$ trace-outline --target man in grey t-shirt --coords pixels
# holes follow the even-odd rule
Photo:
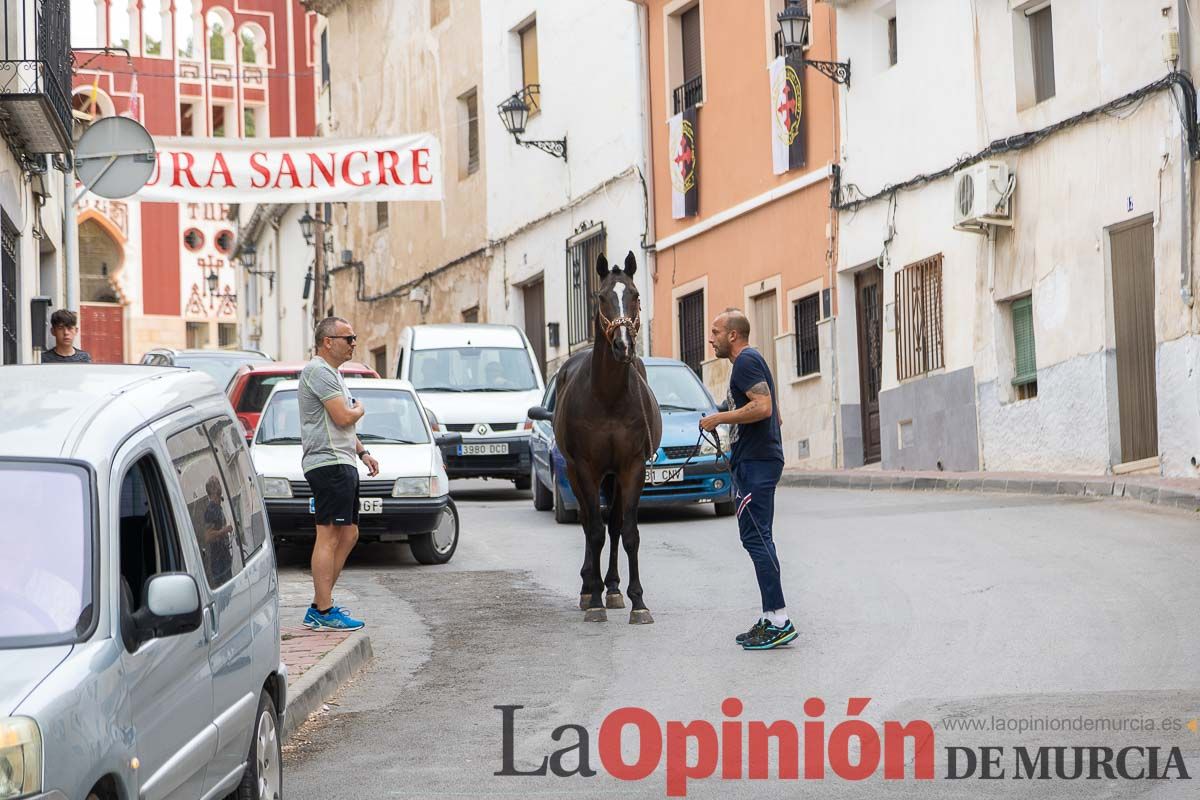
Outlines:
[[[370,476],[378,475],[378,463],[363,446],[355,434],[355,425],[365,414],[362,404],[350,396],[338,368],[353,357],[357,338],[348,321],[331,316],[321,321],[316,328],[314,341],[317,354],[300,373],[298,397],[301,423],[302,467],[313,493],[317,534],[311,562],[314,587],[314,599],[304,618],[304,625],[312,629],[354,630],[363,627],[363,622],[352,618],[341,608],[334,605],[332,597],[333,588],[358,537],[359,493],[358,458],[362,460]]]

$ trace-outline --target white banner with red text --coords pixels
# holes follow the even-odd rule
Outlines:
[[[383,201],[440,201],[443,196],[443,171],[439,142],[431,133],[364,139],[287,138],[233,140],[220,138],[154,137],[158,161],[149,181],[133,198],[148,202],[291,203]]]

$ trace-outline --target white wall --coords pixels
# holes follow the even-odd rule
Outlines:
[[[304,279],[313,257],[313,247],[305,243],[298,221],[304,211],[304,205],[287,206],[275,223],[269,221],[262,225],[254,242],[257,249],[256,271],[275,271],[274,286],[265,275],[248,275],[241,267],[239,299],[246,298],[245,302],[239,302],[239,310],[244,316],[240,327],[243,346],[261,350],[279,361],[305,361],[311,356],[312,328],[311,300],[315,285],[308,301],[303,299]],[[255,206],[245,205],[239,209],[242,225],[248,221]],[[252,291],[248,285],[253,281],[257,288]]]
[[[567,353],[565,242],[584,221],[606,224],[608,259],[620,263],[631,249],[640,263],[635,279],[643,297],[643,352],[647,352],[651,314],[650,265],[639,245],[646,225],[644,188],[636,170],[647,171],[643,161],[637,5],[625,2],[591,2],[587,0],[492,0],[482,5],[484,83],[480,103],[482,130],[486,139],[487,227],[493,258],[488,294],[489,321],[523,324],[524,314],[520,284],[544,274],[547,322],[560,322],[562,348],[547,348],[548,363]],[[568,161],[517,144],[504,128],[497,112],[498,105],[521,87],[520,47],[516,31],[536,16],[542,112],[530,120],[523,139],[568,139]]]

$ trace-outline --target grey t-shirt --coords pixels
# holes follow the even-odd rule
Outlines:
[[[87,352],[77,349],[71,356],[61,356],[53,349],[43,351],[41,359],[41,363],[45,364],[56,363],[92,363],[92,358]]]
[[[298,396],[301,423],[302,469],[307,472],[320,467],[338,464],[356,465],[356,441],[355,426],[338,427],[330,417],[324,403],[331,398],[340,397],[349,405],[350,396],[340,373],[319,356],[312,359],[301,372]]]

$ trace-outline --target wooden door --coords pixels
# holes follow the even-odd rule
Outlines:
[[[881,445],[879,404],[882,358],[882,286],[881,271],[872,266],[857,273],[855,277],[856,293],[859,373],[864,463],[875,463],[881,459]]]
[[[1155,297],[1152,223],[1148,221],[1111,234],[1114,322],[1116,347],[1118,402],[1122,462],[1129,462],[1158,456],[1155,351]]]
[[[523,290],[524,302],[525,332],[534,350],[538,366],[544,379],[546,375],[546,336],[544,290],[544,281],[539,281],[526,285]]]
[[[119,305],[97,305],[83,304],[80,310],[80,328],[81,348],[90,354],[95,363],[119,364],[124,362],[123,307]]]
[[[776,291],[772,291],[753,297],[753,325],[751,333],[751,343],[763,355],[769,366],[773,377],[778,385],[776,364],[775,341],[778,332],[777,305]]]

